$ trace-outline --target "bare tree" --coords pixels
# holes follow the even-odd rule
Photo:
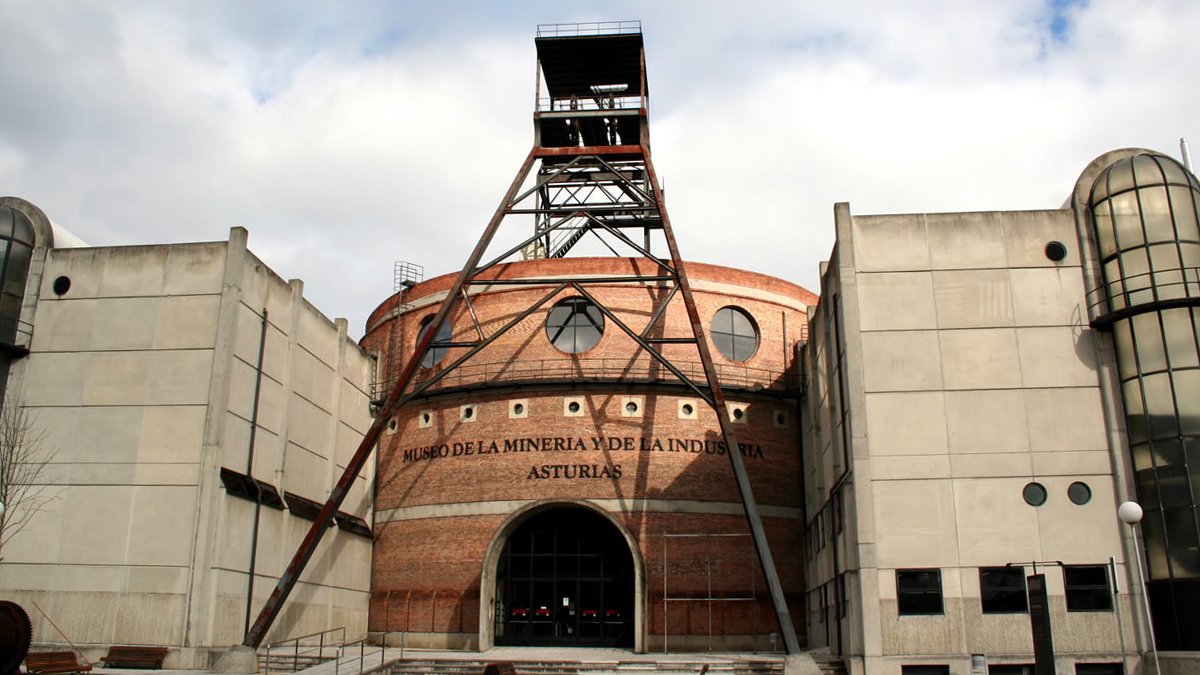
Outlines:
[[[56,453],[45,447],[45,432],[38,426],[31,412],[19,402],[10,401],[0,411],[0,503],[4,504],[0,516],[0,552],[13,536],[25,528],[36,514],[44,510],[49,503],[57,497],[58,491],[47,482],[50,477],[48,469]]]

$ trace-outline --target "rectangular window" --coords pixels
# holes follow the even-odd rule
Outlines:
[[[910,569],[896,571],[898,611],[899,615],[927,615],[943,613],[942,585],[939,569]]]
[[[1075,675],[1124,675],[1124,671],[1121,663],[1077,663],[1075,666]]]
[[[949,665],[901,665],[901,675],[950,675]]]
[[[1067,565],[1063,569],[1067,611],[1112,611],[1112,600],[1108,574],[1108,567],[1104,565]]]
[[[848,608],[846,582],[846,573],[841,573],[836,580],[837,603],[836,612],[836,617],[840,619],[847,617]]]
[[[844,517],[841,491],[840,490],[832,495],[830,507],[833,526],[833,534],[836,535],[843,531],[843,517]]]
[[[1032,664],[1005,664],[1001,665],[988,665],[988,675],[1035,675],[1035,666]]]
[[[982,613],[1023,613],[1028,611],[1024,567],[989,567],[979,569]]]

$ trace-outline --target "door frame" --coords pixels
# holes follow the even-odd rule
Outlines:
[[[644,560],[636,539],[624,525],[609,512],[586,500],[558,498],[531,502],[513,512],[496,531],[485,553],[480,576],[479,651],[485,651],[494,647],[496,588],[500,557],[509,538],[522,523],[535,514],[554,509],[568,507],[584,508],[600,515],[612,524],[626,541],[632,559],[634,569],[633,592],[634,617],[633,621],[634,653],[645,653],[646,578]]]

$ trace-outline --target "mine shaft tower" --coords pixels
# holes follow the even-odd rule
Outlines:
[[[651,158],[648,121],[649,99],[640,21],[539,25],[535,42],[538,56],[538,84],[535,98],[533,146],[430,323],[404,364],[389,364],[391,386],[363,440],[243,642],[256,648],[262,641],[331,520],[395,411],[468,361],[502,335],[568,289],[589,301],[636,345],[716,411],[726,447],[739,448],[716,369]],[[549,291],[490,335],[476,324],[475,340],[452,342],[439,339],[439,328],[455,311],[474,313],[468,292],[472,286],[505,284],[537,285]],[[641,258],[648,262],[626,276],[505,278],[486,273],[497,265],[519,259],[562,257],[589,247],[618,256]],[[787,652],[797,653],[799,646],[741,453],[727,452]],[[660,289],[659,299],[645,326],[625,324],[587,289],[618,284]],[[661,352],[661,345],[693,345],[706,379],[694,380]],[[664,316],[671,302],[683,302],[691,330],[678,335],[667,335]],[[422,357],[429,349],[446,349],[455,358],[437,373],[419,373]],[[532,218],[533,227],[514,237],[512,224]]]

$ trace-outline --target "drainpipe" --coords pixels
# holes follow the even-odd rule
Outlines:
[[[262,313],[259,350],[256,369],[256,376],[252,408],[251,428],[249,438],[248,456],[246,473],[253,481],[253,468],[255,444],[263,370],[263,364],[265,348],[265,341],[268,325],[268,310],[264,307]],[[252,607],[260,515],[262,503],[261,494],[256,485],[256,496],[248,576],[248,585],[245,618],[245,628],[249,628]]]

